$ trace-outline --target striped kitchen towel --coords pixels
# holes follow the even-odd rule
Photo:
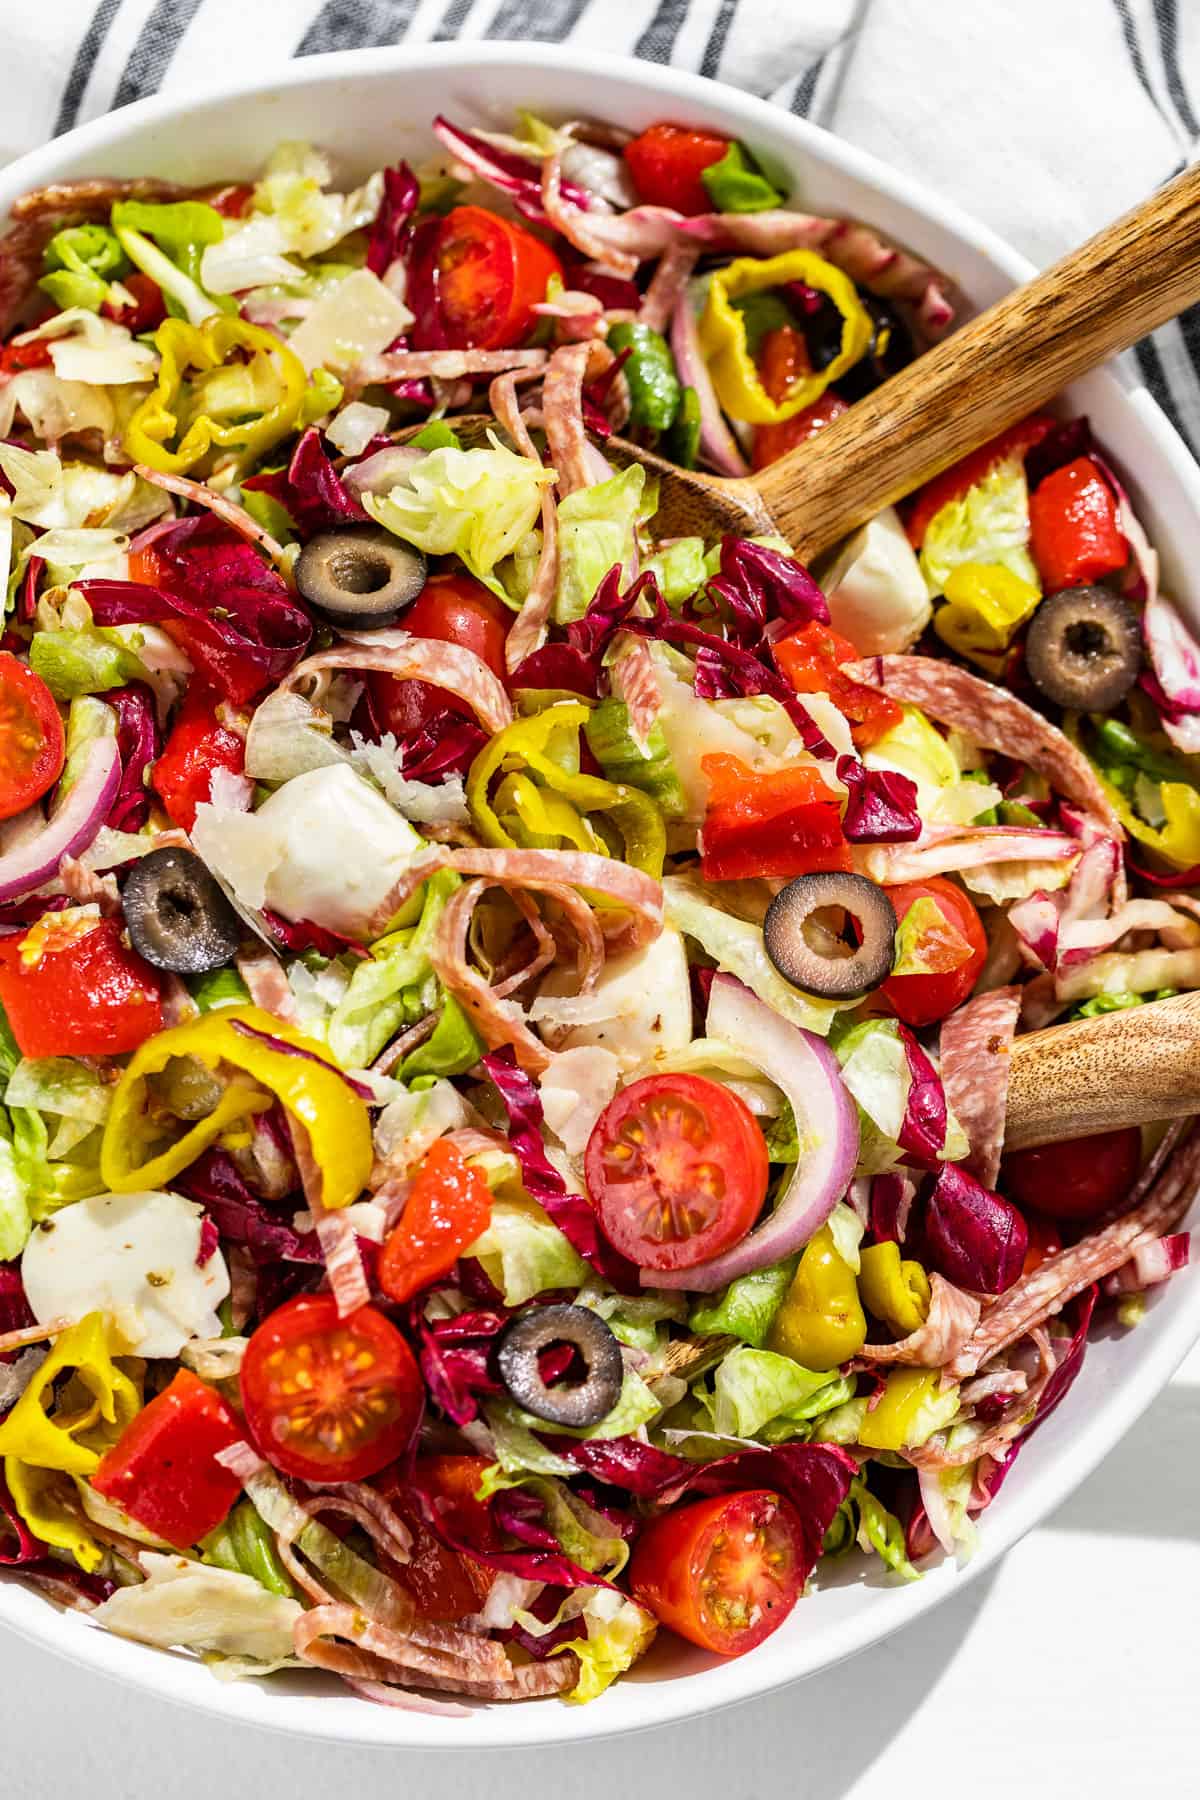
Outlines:
[[[159,88],[190,95],[221,83],[231,64],[263,73],[286,58],[342,48],[454,39],[568,42],[582,55],[601,48],[694,70],[756,92],[913,171],[1043,264],[1140,198],[1195,156],[1200,132],[1200,0],[51,0],[42,6],[11,7],[5,25],[7,78],[0,90],[0,160]],[[1200,451],[1200,312],[1199,308],[1137,348],[1141,376]]]

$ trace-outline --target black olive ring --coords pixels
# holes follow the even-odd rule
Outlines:
[[[178,846],[152,851],[134,864],[121,887],[122,910],[132,947],[153,967],[180,974],[202,974],[226,965],[237,952],[243,930],[238,915],[205,863],[195,852]]]
[[[860,997],[889,976],[894,958],[897,917],[886,891],[868,878],[855,873],[832,871],[804,874],[791,881],[773,899],[764,920],[764,945],[772,964],[785,979],[813,996],[840,1000]],[[813,913],[833,906],[843,909],[856,920],[862,942],[838,955],[824,955],[809,940],[804,927]]]
[[[1025,647],[1027,673],[1041,694],[1066,709],[1107,713],[1120,702],[1135,684],[1141,664],[1141,634],[1137,615],[1121,596],[1099,585],[1062,589],[1043,601],[1030,624]]]
[[[589,1308],[567,1304],[557,1304],[531,1309],[510,1323],[498,1340],[495,1358],[500,1375],[511,1397],[525,1411],[550,1423],[578,1428],[595,1426],[611,1412],[621,1393],[624,1369],[619,1343],[605,1322]],[[549,1387],[542,1378],[538,1354],[549,1347],[564,1344],[572,1346],[586,1370],[581,1380],[563,1380]]]
[[[300,597],[335,625],[348,629],[369,629],[390,626],[425,587],[427,561],[421,551],[403,543],[382,527],[365,526],[320,532],[305,545],[295,565],[295,580]]]

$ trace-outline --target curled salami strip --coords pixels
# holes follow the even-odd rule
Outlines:
[[[917,1330],[895,1343],[866,1344],[859,1353],[860,1357],[875,1362],[913,1365],[933,1369],[941,1368],[961,1351],[978,1325],[981,1311],[981,1301],[934,1273],[930,1276],[931,1294],[929,1312],[924,1322]]]
[[[469,705],[488,734],[500,732],[512,721],[512,705],[500,681],[478,656],[464,646],[417,637],[400,628],[386,628],[366,634],[344,633],[349,642],[305,659],[291,670],[280,687],[284,691],[301,691],[308,680],[328,669],[384,672],[400,679],[419,679],[454,693]]]
[[[551,489],[543,488],[541,504],[542,550],[530,589],[508,634],[505,649],[506,668],[511,673],[544,642],[557,584],[559,563],[557,519],[557,507]],[[508,371],[494,378],[489,390],[489,403],[496,418],[521,453],[541,467],[541,460],[522,414],[516,391],[522,372]]]
[[[336,1603],[316,1607],[297,1618],[293,1631],[295,1652],[305,1661],[363,1685],[369,1698],[381,1698],[372,1692],[374,1683],[433,1689],[483,1700],[523,1699],[557,1693],[574,1684],[578,1677],[577,1658],[567,1653],[516,1667],[499,1646],[483,1636],[461,1632],[464,1648],[457,1658],[422,1648],[414,1638],[368,1621],[358,1608]],[[473,1655],[464,1647],[471,1644]]]
[[[665,331],[701,254],[701,245],[677,240],[668,247],[656,268],[637,315],[638,322],[661,332]]]
[[[972,1149],[965,1165],[987,1189],[994,1188],[1002,1151],[1010,1067],[1010,1049],[1022,1003],[1020,989],[1011,985],[973,997],[942,1023],[940,1044],[941,1073],[948,1104],[966,1132]]]
[[[542,411],[550,458],[557,475],[560,498],[592,484],[596,478],[588,452],[588,443],[583,418],[583,384],[587,376],[601,373],[613,360],[612,352],[598,340],[562,345],[553,352],[547,365],[542,396]]]
[[[1111,836],[1122,842],[1126,836],[1098,777],[1085,756],[1058,728],[1006,689],[931,658],[908,654],[879,656],[845,667],[845,675],[901,701],[915,705],[939,722],[961,730],[983,746],[1022,762],[1044,775],[1054,789],[1104,824]]]
[[[450,381],[514,370],[537,370],[547,362],[547,352],[543,349],[522,349],[500,350],[467,349],[459,350],[383,352],[363,359],[353,369],[351,379],[359,386],[396,381],[431,378]]]
[[[1037,1269],[1014,1285],[988,1311],[971,1337],[949,1364],[948,1373],[958,1379],[974,1374],[991,1357],[1026,1335],[1086,1288],[1122,1267],[1143,1245],[1169,1232],[1191,1203],[1200,1169],[1200,1132],[1186,1137],[1172,1132],[1166,1141],[1174,1153],[1152,1164],[1134,1194],[1142,1196],[1132,1210],[1102,1230],[1047,1258]]]

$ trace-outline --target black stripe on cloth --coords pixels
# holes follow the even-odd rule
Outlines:
[[[1200,380],[1200,306],[1193,306],[1178,316],[1177,322],[1182,340],[1193,369]]]
[[[1151,337],[1140,341],[1135,347],[1135,355],[1143,381],[1151,395],[1196,455],[1196,446],[1172,394],[1158,350]]]
[[[113,100],[114,109],[157,91],[186,29],[199,9],[202,0],[156,0],[129,55]]]
[[[716,77],[725,45],[739,0],[721,0],[720,8],[703,53],[699,72],[706,77]]]
[[[1183,78],[1179,58],[1177,0],[1154,0],[1153,10],[1160,43],[1167,88],[1182,124],[1191,137],[1200,136],[1200,124],[1192,107]]]
[[[87,84],[110,27],[121,5],[121,0],[100,0],[76,53],[62,96],[52,135],[56,136],[70,129],[76,122]]]
[[[471,9],[474,0],[450,0],[439,25],[432,35],[432,41],[437,42],[450,41],[456,38]]]
[[[418,0],[327,0],[309,25],[296,50],[296,55],[301,56],[348,48],[376,47],[398,42],[407,32],[417,8]]]
[[[533,38],[543,41],[562,42],[570,33],[591,0],[502,0],[484,36],[492,40],[517,41]]]
[[[1139,84],[1155,109],[1163,116],[1163,108],[1152,86],[1138,37],[1136,24],[1128,0],[1113,0],[1129,59]]]
[[[825,65],[826,58],[823,54],[819,59],[805,70],[797,82],[790,105],[790,111],[797,116],[808,118],[818,83]]]
[[[640,58],[666,64],[670,63],[677,40],[687,16],[689,0],[659,0],[653,16],[634,45],[634,55]]]

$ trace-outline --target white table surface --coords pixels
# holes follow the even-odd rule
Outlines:
[[[171,1706],[61,1662],[0,1629],[0,1696],[4,1696],[0,1781],[6,1800],[243,1800],[252,1794],[296,1800],[392,1800],[448,1783],[450,1793],[496,1800],[615,1800],[660,1795],[667,1800],[879,1800],[920,1793],[925,1799],[1118,1800],[1157,1792],[1196,1793],[1200,1674],[1200,1355],[1197,1349],[1159,1400],[1066,1506],[1020,1544],[996,1570],[919,1622],[847,1664],[761,1701],[630,1739],[559,1750],[404,1754],[293,1741]]]

